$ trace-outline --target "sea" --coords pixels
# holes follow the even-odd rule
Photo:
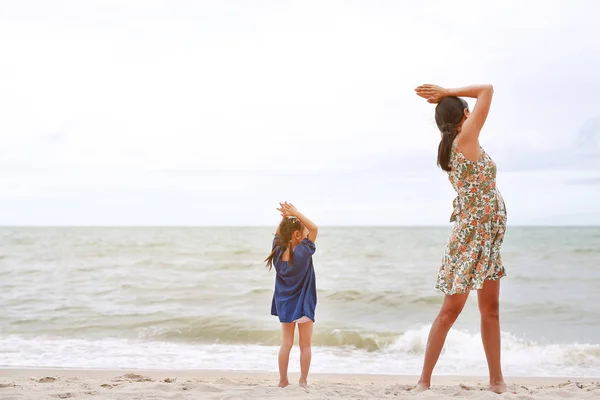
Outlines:
[[[162,227],[68,228],[0,227],[0,368],[194,369],[276,371],[281,328],[277,318],[270,315],[275,275],[262,262],[269,252],[275,227],[201,227]],[[442,254],[451,228],[447,227],[324,227],[320,229],[314,261],[317,277],[318,299],[313,341],[312,372],[419,375],[428,333],[444,297],[434,288]],[[501,281],[501,320],[503,368],[506,376],[600,377],[600,227],[508,227],[502,254],[508,275]],[[479,331],[476,292],[472,292],[465,309],[451,330],[434,374],[486,376],[488,373]],[[289,370],[299,371],[298,347],[293,348]]]

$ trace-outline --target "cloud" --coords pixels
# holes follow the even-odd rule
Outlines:
[[[495,160],[517,221],[530,221],[533,215],[550,216],[570,207],[557,191],[569,188],[591,201],[595,185],[571,184],[567,179],[588,179],[600,168],[598,153],[597,71],[600,63],[593,20],[600,8],[594,1],[578,1],[565,8],[562,3],[522,2],[481,3],[477,1],[435,2],[435,6],[417,2],[277,2],[263,1],[223,3],[206,1],[60,1],[50,4],[41,0],[0,3],[0,74],[12,77],[0,86],[0,155],[0,223],[136,224],[157,223],[261,224],[270,221],[271,203],[282,198],[296,199],[329,223],[435,224],[447,220],[453,192],[444,174],[435,166],[438,135],[433,119],[433,108],[416,97],[412,88],[426,82],[453,86],[481,82],[494,82],[496,90],[493,108],[480,140]],[[556,210],[548,206],[536,211],[521,191],[535,186],[540,203],[551,197]],[[538,174],[559,173],[557,188]]]
[[[600,115],[586,121],[584,125],[578,130],[576,146],[583,154],[600,156]]]
[[[570,185],[600,185],[600,176],[595,176],[597,177],[577,178],[572,179],[568,179],[564,182]]]
[[[48,133],[42,135],[42,139],[47,142],[54,145],[65,143],[68,138],[69,125],[65,123],[62,127],[52,132]]]

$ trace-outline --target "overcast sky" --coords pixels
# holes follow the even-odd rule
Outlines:
[[[0,225],[273,225],[279,220],[274,208],[280,200],[290,200],[321,225],[447,225],[454,194],[445,174],[436,167],[437,133],[432,107],[414,94],[413,88],[424,83],[457,86],[476,83],[493,83],[496,89],[491,112],[480,142],[499,165],[498,185],[508,206],[509,224],[600,224],[600,49],[598,45],[600,4],[594,1],[328,1],[239,1],[111,0],[62,1],[0,0]]]

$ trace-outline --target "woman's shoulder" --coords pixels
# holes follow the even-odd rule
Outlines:
[[[471,168],[472,165],[476,165],[484,158],[485,152],[481,145],[478,142],[474,145],[477,147],[473,147],[471,143],[468,143],[466,149],[464,144],[460,143],[460,135],[453,141],[450,157],[450,161],[453,166],[461,168]],[[477,160],[470,160],[465,153],[466,150],[468,154],[472,154],[475,148],[477,148],[479,152]]]

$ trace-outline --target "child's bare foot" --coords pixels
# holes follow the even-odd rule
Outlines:
[[[419,381],[416,386],[414,390],[417,393],[423,392],[429,390],[430,388],[430,383],[421,382]]]
[[[306,380],[300,380],[299,382],[299,386],[303,388],[308,388],[308,385]]]
[[[489,390],[495,393],[500,394],[507,392],[509,389],[507,385],[504,381],[502,381],[498,383],[491,383],[489,387]]]
[[[278,383],[278,387],[283,388],[287,387],[289,385],[289,381],[287,379],[285,380],[280,380],[279,385]]]

